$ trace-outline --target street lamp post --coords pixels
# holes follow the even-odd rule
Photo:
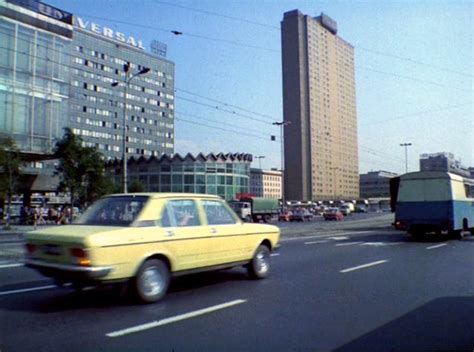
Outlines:
[[[285,205],[285,197],[284,170],[284,139],[283,135],[284,127],[289,125],[292,123],[289,121],[281,121],[277,122],[273,122],[272,125],[279,126],[280,128],[281,151],[281,182],[282,188],[281,186],[282,192],[282,209]]]
[[[337,195],[336,186],[337,188],[336,175],[336,171],[339,170],[339,167],[332,167],[329,169],[333,171],[333,182],[334,198],[334,202],[336,201]]]
[[[127,129],[126,120],[127,98],[127,93],[130,83],[132,79],[140,75],[148,73],[151,69],[144,67],[138,72],[134,74],[130,74],[130,63],[123,64],[123,71],[125,72],[125,76],[123,82],[123,94],[124,98],[123,103],[123,127],[122,155],[122,164],[123,162],[122,171],[123,193],[128,193],[128,185],[127,180],[128,176],[127,171],[127,153],[126,149]],[[118,82],[111,83],[112,87],[116,87],[120,84]]]
[[[265,158],[265,156],[256,156],[255,158],[259,160],[259,169],[261,170],[262,169],[261,164],[261,159]]]
[[[406,173],[408,173],[408,160],[407,151],[408,147],[412,145],[412,143],[402,143],[399,145],[405,148],[405,159]]]

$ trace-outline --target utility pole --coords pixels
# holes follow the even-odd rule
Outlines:
[[[255,158],[259,160],[259,169],[262,170],[261,161],[261,159],[265,158],[265,156],[256,156]]]
[[[272,125],[279,126],[280,128],[281,151],[281,175],[282,195],[282,209],[285,205],[285,185],[284,180],[285,182],[284,175],[284,127],[289,125],[292,123],[289,121],[283,121],[279,122],[273,122]]]
[[[407,151],[408,147],[412,145],[412,143],[402,143],[399,145],[405,148],[405,172],[408,173],[408,158]]]

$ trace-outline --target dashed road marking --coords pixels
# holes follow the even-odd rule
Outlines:
[[[364,242],[358,241],[357,242],[353,242],[339,243],[335,245],[337,246],[349,246],[354,245],[361,244]]]
[[[21,267],[25,265],[21,264],[18,263],[14,264],[13,264],[14,263],[10,264],[4,264],[0,265],[0,269],[9,268],[17,267]]]
[[[202,315],[210,313],[244,303],[247,301],[243,299],[237,299],[229,302],[190,312],[183,314],[155,321],[149,323],[143,324],[128,328],[112,332],[106,334],[106,336],[111,337],[118,337],[147,330],[161,326],[192,318]]]
[[[269,255],[273,257],[274,256],[278,256],[281,254],[279,253],[273,253]]]
[[[333,240],[338,241],[347,240],[350,238],[346,236],[335,236],[333,237],[332,237],[327,238]]]
[[[339,271],[342,273],[352,272],[353,271],[370,267],[388,262],[388,260],[380,260],[378,261],[369,263],[361,265],[354,267],[349,268]]]
[[[429,250],[442,247],[444,246],[448,246],[447,245],[446,243],[441,243],[443,244],[440,244],[428,247],[425,249]]]
[[[315,244],[326,243],[330,241],[325,240],[321,240],[319,241],[312,241],[303,243],[306,245],[310,245]]]
[[[46,285],[48,286],[43,286],[31,288],[22,289],[6,291],[0,292],[0,296],[21,293],[36,291],[51,289],[56,288],[58,287],[55,285]]]

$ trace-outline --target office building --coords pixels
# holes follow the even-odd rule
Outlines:
[[[365,174],[360,174],[360,198],[383,198],[390,197],[390,187],[389,182],[391,178],[398,176],[398,174],[391,172],[385,171],[379,170],[381,171],[372,171]]]
[[[97,146],[106,159],[122,158],[123,122],[125,64],[130,64],[129,76],[136,74],[146,67],[151,70],[145,74],[138,75],[131,80],[127,88],[126,104],[127,108],[127,156],[160,156],[165,153],[173,154],[174,150],[174,63],[144,50],[142,41],[91,21],[76,16],[73,39],[70,55],[71,79],[69,125],[77,135],[81,136],[87,146]],[[112,88],[112,82],[119,82],[118,86]]]
[[[213,153],[206,155],[201,153],[196,156],[189,153],[183,157],[179,154],[147,157],[130,158],[127,163],[130,187],[137,185],[143,186],[143,191],[156,192],[179,192],[202,193],[218,195],[227,200],[234,200],[239,193],[249,194],[249,181],[250,165],[253,158],[251,154]],[[122,162],[116,159],[108,162],[107,167],[110,172],[114,174],[116,184],[120,184]]]
[[[257,197],[281,199],[282,191],[281,175],[281,171],[277,170],[265,170],[261,169],[251,168],[250,171],[250,193]]]
[[[69,99],[69,53],[73,35],[72,15],[68,13],[37,1],[27,0],[0,0],[0,133],[12,136],[23,155],[31,160],[40,159],[44,156],[52,153],[56,139],[62,136],[62,129],[68,124],[67,115]]]
[[[355,87],[354,56],[354,47],[337,35],[337,23],[324,14],[314,17],[302,14],[298,9],[285,13],[281,24],[282,42],[283,96],[283,119],[291,124],[284,127],[285,156],[284,179],[285,198],[289,200],[304,200],[355,199],[359,197],[357,123]]]
[[[440,171],[451,172],[466,177],[470,177],[470,173],[469,169],[462,166],[461,161],[456,159],[452,153],[440,152],[441,153],[425,154],[420,155],[420,171]]]
[[[146,52],[142,41],[117,29],[112,29],[36,0],[0,0],[0,133],[13,137],[26,162],[21,171],[25,176],[21,181],[19,192],[24,193],[54,191],[58,185],[58,178],[53,177],[55,170],[55,161],[51,160],[56,142],[63,136],[65,127],[69,127],[84,140],[85,145],[98,147],[105,159],[122,158],[124,102],[126,102],[127,156],[156,156],[174,152],[174,63],[164,58],[164,45],[154,54]],[[147,73],[134,77],[127,86],[127,93],[124,97],[125,64],[129,64],[129,77],[146,68],[151,69]],[[112,87],[112,82],[119,82],[118,86]]]

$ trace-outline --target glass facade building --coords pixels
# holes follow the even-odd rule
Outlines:
[[[129,185],[136,183],[140,184],[146,192],[180,192],[201,193],[218,195],[227,200],[235,199],[237,193],[249,193],[249,183],[250,165],[253,158],[251,154],[226,154],[220,153],[206,155],[200,154],[196,157],[190,154],[183,156],[176,154],[172,156],[164,155],[160,157],[140,158],[131,158],[128,163]],[[121,161],[115,160],[108,163],[109,170],[114,173],[116,185],[121,183]]]
[[[67,124],[69,88],[69,55],[72,38],[72,15],[37,1],[26,1],[0,0],[0,132],[12,136],[22,153],[29,154],[51,154],[57,138],[62,136],[64,128]]]

